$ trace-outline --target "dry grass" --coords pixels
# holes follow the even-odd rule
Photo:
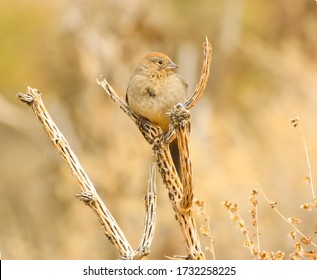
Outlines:
[[[240,215],[237,203],[234,203],[230,201],[224,201],[223,204],[230,214],[230,219],[237,224],[238,228],[247,239],[243,242],[244,247],[248,248],[252,257],[255,259],[266,260],[278,260],[285,259],[285,250],[280,249],[274,252],[269,252],[261,249],[260,244],[260,239],[266,236],[261,236],[259,228],[259,203],[257,197],[260,192],[268,204],[276,213],[279,217],[291,227],[291,231],[288,233],[288,237],[294,242],[293,251],[288,254],[289,258],[293,260],[304,259],[317,260],[317,254],[316,250],[317,246],[316,241],[317,227],[317,223],[312,225],[307,222],[308,227],[312,232],[315,228],[314,236],[310,236],[302,232],[298,227],[303,223],[302,219],[292,216],[287,218],[277,207],[278,203],[269,199],[261,187],[257,183],[255,188],[249,198],[251,205],[250,209],[248,211],[250,215],[250,227],[247,226],[245,221]],[[317,206],[309,156],[305,136],[300,122],[298,118],[292,118],[291,123],[294,127],[300,130],[307,162],[308,176],[304,179],[310,186],[312,194],[312,200],[298,206],[305,211],[313,211],[312,216],[316,216]]]

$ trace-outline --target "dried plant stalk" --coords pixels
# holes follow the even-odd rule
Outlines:
[[[203,66],[199,82],[198,83],[191,98],[185,102],[185,107],[188,111],[189,110],[194,106],[201,97],[203,95],[205,87],[206,87],[210,72],[210,67],[212,56],[212,47],[210,42],[209,42],[207,36],[206,39],[203,45],[204,59]]]
[[[79,184],[81,191],[76,197],[85,202],[95,213],[98,217],[105,234],[118,250],[121,258],[124,259],[142,259],[148,254],[150,245],[152,241],[155,224],[155,210],[156,206],[155,181],[155,172],[151,171],[147,197],[147,212],[144,232],[141,243],[138,250],[134,251],[125,236],[108,209],[99,196],[94,186],[84,170],[76,156],[70,147],[66,139],[60,131],[47,111],[41,98],[41,93],[36,89],[29,87],[26,94],[19,93],[17,96],[22,102],[24,102],[30,106],[40,122],[41,122],[51,141],[69,167],[72,174]]]
[[[152,240],[153,240],[156,221],[156,200],[157,196],[156,187],[156,165],[157,164],[153,163],[150,168],[148,185],[148,189],[147,193],[145,197],[145,206],[147,215],[146,215],[145,219],[143,235],[139,245],[138,250],[140,257],[136,259],[141,259],[150,253],[150,249]]]
[[[300,220],[296,218],[292,217],[293,218],[286,218],[277,208],[277,202],[271,201],[266,195],[260,186],[257,183],[257,187],[267,202],[276,213],[287,223],[293,228],[294,232],[297,232],[302,238],[306,240],[310,240],[310,243],[312,245],[317,248],[317,244],[312,241],[311,242],[311,237],[310,237],[306,235],[298,229],[297,224],[298,226]]]

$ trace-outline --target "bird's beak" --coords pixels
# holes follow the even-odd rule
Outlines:
[[[178,68],[178,67],[174,62],[170,61],[169,62],[166,66],[165,69],[169,69],[173,70]]]

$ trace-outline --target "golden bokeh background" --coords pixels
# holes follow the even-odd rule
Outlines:
[[[0,5],[0,250],[2,259],[117,259],[118,255],[113,245],[105,238],[95,216],[89,208],[75,198],[79,188],[30,109],[16,99],[17,92],[25,92],[28,85],[40,89],[46,107],[65,136],[108,207],[131,243],[136,248],[142,233],[144,213],[144,195],[146,190],[149,165],[152,159],[152,152],[136,127],[110,99],[95,81],[102,73],[118,93],[123,96],[130,77],[138,60],[148,51],[159,51],[168,54],[179,66],[179,72],[189,81],[191,92],[199,78],[202,62],[202,44],[207,35],[213,46],[213,59],[210,79],[203,97],[192,111],[191,149],[195,179],[195,196],[206,203],[217,259],[251,259],[250,252],[241,245],[245,239],[230,219],[222,204],[225,199],[238,203],[241,215],[248,225],[250,204],[248,199],[257,182],[271,199],[278,202],[278,209],[288,217],[295,216],[304,220],[299,229],[316,240],[317,211],[306,212],[300,209],[300,205],[313,199],[311,189],[304,179],[309,174],[300,130],[291,126],[290,119],[297,116],[305,135],[312,168],[313,180],[317,178],[317,4],[312,0],[254,1],[250,0],[152,1],[131,0],[77,1],[2,0]],[[180,229],[176,221],[165,189],[158,175],[157,226],[149,259],[162,259],[166,256],[185,254]],[[268,251],[284,251],[287,258],[294,250],[294,243],[287,235],[292,229],[268,205],[259,194],[259,221],[261,249]],[[208,240],[202,236],[203,245],[208,247]],[[202,217],[198,217],[198,225],[203,223]],[[314,250],[309,245],[305,250]]]

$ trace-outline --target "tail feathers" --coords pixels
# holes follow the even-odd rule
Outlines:
[[[179,150],[177,142],[177,140],[174,140],[170,145],[170,149],[172,158],[177,172],[180,179],[182,180],[181,168],[180,161],[180,157]]]

